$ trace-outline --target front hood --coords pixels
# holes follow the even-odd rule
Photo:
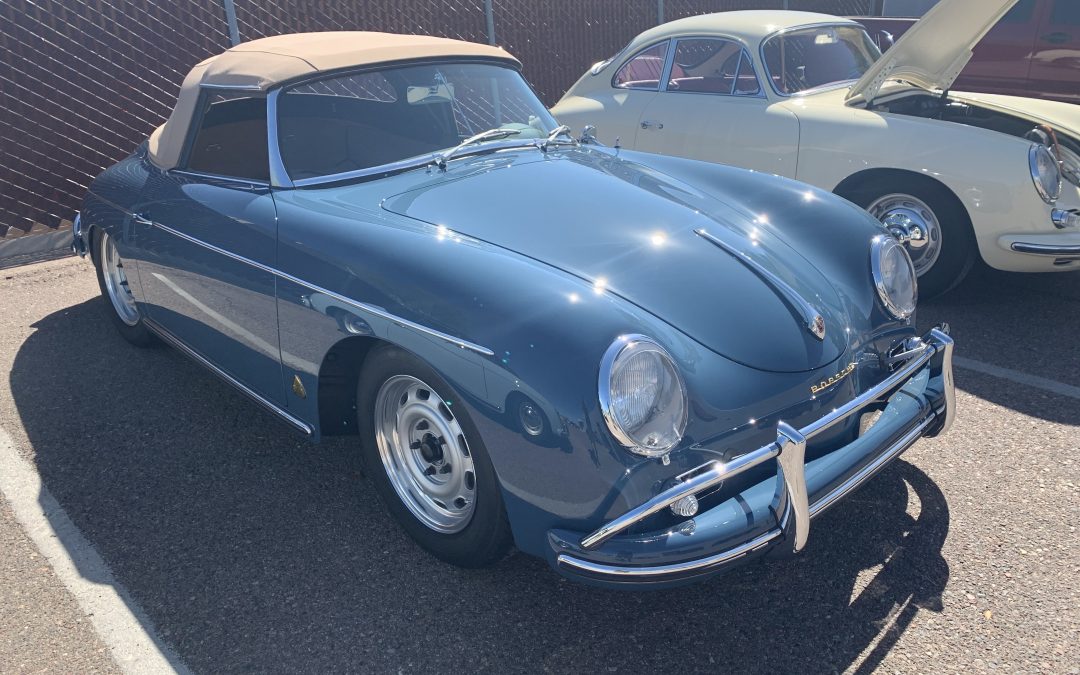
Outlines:
[[[799,372],[821,367],[838,358],[847,347],[847,318],[836,290],[820,272],[781,238],[776,228],[731,204],[724,203],[662,173],[597,151],[571,150],[536,159],[535,150],[514,160],[468,161],[416,188],[384,200],[386,210],[445,228],[449,237],[455,233],[493,244],[575,275],[593,286],[583,293],[612,293],[659,318],[710,349],[737,362],[763,370]],[[825,319],[825,337],[820,341],[808,329],[781,286],[807,301]]]
[[[942,0],[906,32],[862,77],[849,91],[847,99],[851,105],[868,105],[873,102],[882,86],[889,80],[900,80],[931,91],[949,89],[971,58],[973,48],[1019,0]]]
[[[1058,133],[1063,133],[1080,140],[1080,105],[1055,101],[1013,96],[962,92],[950,92],[950,98],[1029,121],[1035,126],[1048,125]]]

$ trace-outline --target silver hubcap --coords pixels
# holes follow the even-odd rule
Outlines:
[[[453,533],[462,530],[470,521],[474,511],[476,498],[476,477],[472,456],[463,432],[456,418],[442,397],[425,383],[411,376],[399,375],[388,379],[379,389],[375,404],[375,425],[378,448],[385,471],[400,499],[415,517],[432,530],[443,533]]]
[[[921,276],[932,268],[940,256],[942,243],[942,231],[939,221],[929,206],[919,199],[907,194],[890,194],[882,197],[872,203],[867,209],[873,216],[881,221],[898,240],[904,243],[912,260],[917,275]]]
[[[544,423],[541,414],[531,402],[522,402],[519,407],[519,420],[524,431],[530,436],[536,437],[541,435],[544,430]]]
[[[139,317],[134,298],[130,290],[123,262],[119,255],[113,242],[107,233],[102,233],[100,255],[104,281],[111,302],[120,319],[129,326],[133,326],[138,323]]]

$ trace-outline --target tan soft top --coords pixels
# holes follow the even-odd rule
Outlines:
[[[243,43],[196,65],[182,83],[176,104],[168,120],[154,131],[149,138],[149,156],[154,163],[165,170],[177,165],[195,111],[201,86],[265,90],[281,82],[309,74],[344,68],[411,59],[446,57],[492,57],[517,62],[514,58],[501,48],[446,38],[354,31],[338,31],[279,35]]]

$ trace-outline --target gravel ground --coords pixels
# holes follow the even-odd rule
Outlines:
[[[415,548],[386,515],[360,472],[354,448],[347,439],[314,446],[169,348],[138,350],[121,341],[105,318],[90,264],[68,259],[3,272],[0,287],[0,364],[10,375],[0,383],[0,424],[34,463],[48,488],[177,653],[195,671],[551,671],[920,672],[933,671],[1080,672],[1080,400],[962,369],[957,371],[960,413],[949,435],[920,443],[857,493],[813,523],[808,550],[792,560],[746,565],[725,576],[682,589],[643,593],[604,591],[565,582],[540,561],[518,555],[485,572],[447,568]],[[1075,385],[1080,384],[1080,274],[1036,277],[980,272],[957,292],[922,309],[923,322],[949,320],[963,356]],[[9,515],[0,510],[0,591],[0,671],[41,670],[66,650],[71,671],[107,670],[100,647],[55,579],[34,565]]]

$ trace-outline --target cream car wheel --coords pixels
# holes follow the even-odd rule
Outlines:
[[[878,219],[900,240],[904,243],[912,260],[917,275],[921,276],[931,269],[940,257],[942,246],[942,228],[936,215],[928,205],[916,197],[906,194],[890,194],[875,200],[867,209],[874,217]]]

